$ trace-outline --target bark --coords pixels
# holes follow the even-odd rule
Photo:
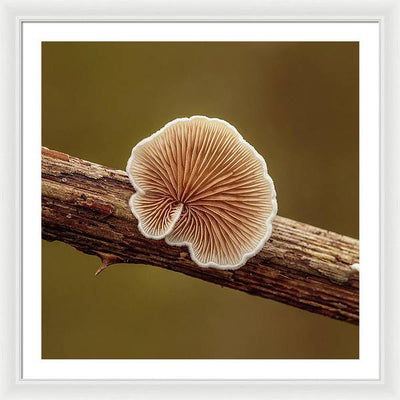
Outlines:
[[[137,229],[137,223],[129,208],[128,201],[134,191],[125,172],[102,166],[42,147],[42,237],[49,241],[60,240],[85,253],[99,256],[103,260],[97,274],[108,266],[117,263],[129,263],[146,264],[164,268],[220,285],[277,301],[336,319],[358,324],[359,312],[359,269],[354,265],[359,260],[359,244],[357,240],[302,223],[278,216],[274,222],[272,235],[259,254],[252,258],[242,268],[232,271],[226,271],[209,268],[201,268],[192,262],[186,248],[169,246],[162,240],[151,240],[142,236]]]

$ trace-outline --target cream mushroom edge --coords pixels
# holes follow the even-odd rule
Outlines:
[[[159,240],[163,238],[168,245],[187,247],[191,258],[199,267],[231,270],[239,268],[260,251],[272,234],[272,223],[277,213],[277,199],[273,181],[269,175],[265,160],[250,144],[246,142],[236,128],[224,120],[202,116],[193,116],[189,118],[178,118],[168,123],[157,132],[139,142],[132,150],[126,169],[131,183],[136,191],[129,200],[131,211],[137,220],[139,232],[147,238]]]

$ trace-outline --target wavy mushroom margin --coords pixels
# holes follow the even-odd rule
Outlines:
[[[142,235],[147,238],[157,240],[164,239],[167,244],[180,247],[185,246],[188,248],[191,259],[199,266],[203,268],[214,268],[224,270],[234,270],[244,266],[249,259],[258,254],[272,234],[272,223],[277,214],[278,207],[276,197],[275,187],[272,179],[268,173],[267,165],[265,159],[258,153],[254,147],[245,140],[235,127],[226,121],[218,118],[211,118],[199,115],[195,115],[190,117],[177,118],[171,121],[159,130],[150,136],[145,138],[135,145],[131,151],[131,155],[127,163],[126,170],[131,183],[137,193],[133,194],[129,201],[129,205],[132,212],[138,222],[138,228]],[[149,235],[143,230],[139,217],[133,205],[136,194],[144,192],[137,183],[130,172],[131,168],[135,160],[135,152],[141,147],[163,133],[169,127],[179,122],[188,121],[198,118],[202,118],[207,120],[221,123],[225,125],[235,133],[240,141],[250,148],[254,155],[260,162],[264,173],[264,177],[270,185],[272,193],[272,211],[266,221],[266,226],[267,230],[265,235],[259,242],[252,252],[245,253],[239,263],[233,264],[221,265],[211,261],[207,263],[202,263],[196,259],[193,249],[192,244],[188,242],[170,243],[166,237],[173,229],[175,224],[180,217],[183,205],[180,208],[173,219],[170,227],[165,234],[157,236]]]

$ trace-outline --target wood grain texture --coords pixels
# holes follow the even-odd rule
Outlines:
[[[128,200],[134,191],[125,172],[96,164],[52,150],[42,148],[42,237],[49,241],[60,240],[85,253],[99,256],[102,261],[101,270],[109,265],[117,263],[132,263],[153,265],[175,271],[213,283],[277,301],[336,319],[358,324],[359,314],[359,273],[352,265],[359,261],[359,244],[357,240],[279,216],[274,220],[272,236],[259,253],[238,270],[230,271],[199,267],[191,260],[186,248],[169,246],[162,240],[150,240],[142,236],[137,229],[137,222],[130,210]]]

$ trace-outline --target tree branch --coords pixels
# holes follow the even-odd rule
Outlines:
[[[352,264],[358,263],[359,245],[357,240],[302,223],[278,216],[273,225],[273,234],[259,254],[252,258],[242,268],[232,271],[200,268],[192,262],[186,248],[169,246],[162,240],[158,241],[147,239],[139,233],[136,221],[129,208],[128,201],[134,191],[125,172],[105,167],[42,147],[42,237],[47,240],[59,240],[69,244],[85,253],[99,256],[103,260],[97,274],[108,266],[117,263],[133,263],[148,264],[179,272],[207,281],[287,304],[336,319],[358,324],[359,298],[358,268]]]

